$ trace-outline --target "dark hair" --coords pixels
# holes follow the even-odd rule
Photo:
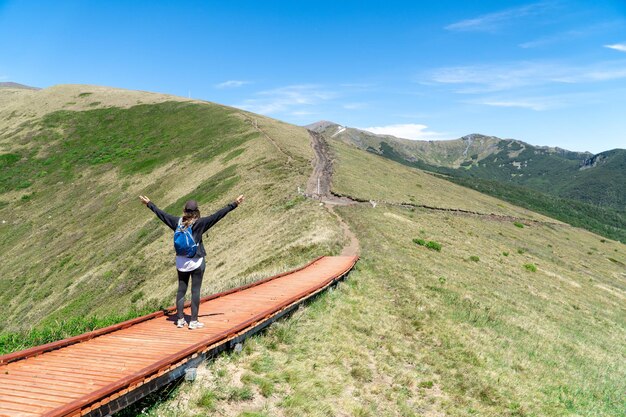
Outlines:
[[[188,227],[192,224],[198,219],[200,218],[200,213],[199,209],[195,209],[197,210],[184,210],[182,220],[182,224],[184,227]]]

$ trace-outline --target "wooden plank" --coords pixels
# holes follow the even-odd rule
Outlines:
[[[119,341],[111,340],[112,342],[103,347],[87,346],[83,349],[95,354],[113,355],[120,356],[128,355],[135,356],[139,354],[154,356],[162,353],[164,349],[163,346],[151,348],[147,347],[144,349],[138,349],[136,344],[144,344],[144,341],[136,341],[134,345],[127,340],[123,345]]]
[[[36,390],[32,389],[27,391],[22,388],[21,390],[17,389],[20,387],[11,387],[11,389],[4,388],[0,387],[0,396],[3,396],[28,399],[32,403],[36,403],[40,399],[55,402],[65,403],[76,398],[80,396],[80,394],[76,394],[72,396],[65,395],[61,395],[55,391],[52,395],[49,391],[45,392],[41,392],[41,390]]]
[[[0,404],[7,407],[14,406],[21,406],[21,410],[28,411],[28,412],[42,410],[49,408],[59,407],[59,405],[64,403],[64,401],[60,401],[44,400],[37,399],[35,404],[33,398],[23,398],[10,395],[4,395],[0,394]]]
[[[97,376],[89,376],[89,378],[84,378],[89,375],[78,375],[77,373],[71,372],[54,370],[43,367],[31,368],[33,367],[22,367],[25,369],[14,370],[10,373],[15,373],[17,372],[23,375],[29,375],[38,374],[47,377],[57,377],[62,380],[67,380],[71,382],[79,382],[87,380],[92,380],[98,382],[103,382],[107,383],[112,381],[116,379],[115,377]]]
[[[102,353],[94,352],[88,349],[83,349],[79,352],[69,353],[71,352],[63,353],[58,353],[55,359],[57,360],[74,361],[87,364],[93,364],[91,363],[112,365],[119,364],[130,364],[140,362],[148,362],[160,356],[152,355],[141,355],[140,353],[120,355],[113,355]]]
[[[83,377],[78,377],[73,375],[63,374],[43,374],[36,375],[36,378],[43,381],[49,381],[50,386],[58,385],[69,386],[75,386],[78,390],[86,389],[90,386],[101,386],[110,383],[110,380],[105,381],[95,380],[90,378],[86,379]],[[29,378],[31,381],[33,377],[33,372],[23,371],[18,371],[13,373],[13,380],[20,380],[20,378]]]
[[[87,363],[93,363],[91,362],[114,364],[118,363],[121,364],[126,363],[130,361],[134,362],[141,361],[149,361],[152,357],[142,355],[138,353],[137,354],[111,357],[110,355],[103,353],[99,353],[93,352],[88,349],[81,349],[80,354],[80,359],[85,361]],[[66,353],[57,351],[55,352],[56,358],[63,358],[66,360],[76,360],[76,354],[68,352]]]
[[[44,384],[49,387],[52,386],[61,386],[61,387],[75,390],[83,388],[87,385],[93,386],[97,384],[89,381],[75,382],[65,381],[57,377],[47,377],[39,375],[34,375],[29,372],[27,373],[15,373],[11,374],[11,378],[3,381],[3,382],[8,384],[14,381],[22,385],[33,383],[39,383]]]
[[[91,356],[84,350],[73,354],[66,353],[64,354],[60,354],[56,352],[54,357],[47,357],[46,360],[37,362],[29,361],[31,365],[39,365],[50,366],[71,364],[74,369],[74,367],[103,368],[111,368],[117,366],[125,365],[127,366],[139,361],[150,361],[150,358],[118,358],[102,356],[95,357]]]
[[[9,408],[4,406],[5,405],[0,404],[0,417],[36,417],[41,416],[41,412],[28,412],[19,407],[16,409]]]
[[[46,394],[51,392],[49,385],[41,384],[31,384],[23,382],[17,384],[12,384],[9,388],[9,386],[0,386],[0,392],[6,394],[10,394],[14,392],[22,392],[29,393],[34,392],[39,393]],[[67,388],[64,390],[59,388],[59,386],[54,386],[54,394],[61,397],[74,398],[81,394],[74,389]]]
[[[105,374],[97,370],[89,369],[81,369],[80,367],[70,363],[65,365],[50,363],[49,364],[25,365],[20,369],[30,371],[43,371],[48,374],[69,375],[79,375],[82,377],[89,377],[95,379],[111,379],[111,378],[124,376],[127,374],[122,371],[116,371],[107,369]]]

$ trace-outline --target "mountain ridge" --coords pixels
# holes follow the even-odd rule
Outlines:
[[[454,140],[438,141],[416,141],[377,134],[324,121],[305,126],[319,133],[329,140],[338,140],[382,156],[423,169],[457,177],[493,180],[520,185],[558,196],[609,207],[619,210],[626,206],[626,193],[622,184],[626,183],[626,150],[618,148],[596,154],[568,150],[559,147],[535,146],[516,139],[506,139],[473,133]]]
[[[34,87],[14,82],[0,82],[0,88],[22,89],[31,90],[39,90],[42,88],[36,87]]]
[[[413,144],[419,149],[436,144],[440,144],[443,146],[449,146],[452,148],[459,143],[471,144],[477,141],[502,141],[519,144],[555,154],[580,156],[581,160],[597,155],[587,151],[576,151],[570,150],[556,146],[538,145],[533,145],[518,139],[496,137],[480,133],[472,133],[464,135],[456,139],[434,140],[418,140],[403,138],[397,136],[385,134],[376,134],[363,129],[349,127],[330,121],[322,120],[304,126],[305,128],[329,136],[328,129],[337,129],[330,136],[341,138],[345,131],[345,134],[353,133],[352,137],[359,134],[370,137],[393,139],[405,145]],[[467,156],[468,152],[463,152],[463,156]],[[610,150],[599,152],[602,153]]]

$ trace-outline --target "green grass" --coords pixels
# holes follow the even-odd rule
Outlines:
[[[234,158],[232,151],[253,137],[229,109],[217,106],[205,106],[197,104],[168,102],[152,105],[140,105],[125,109],[115,107],[78,112],[62,110],[48,114],[39,122],[40,130],[34,137],[27,136],[23,139],[34,145],[19,153],[4,155],[0,162],[3,168],[0,175],[0,193],[21,188],[27,188],[43,173],[44,183],[49,184],[72,179],[88,166],[109,165],[119,168],[126,175],[148,173],[174,159],[191,156],[193,160],[208,160],[218,155],[230,152],[225,159]],[[45,156],[40,155],[45,148]]]
[[[285,210],[289,210],[296,206],[298,204],[304,201],[305,201],[306,198],[303,196],[299,195],[291,199],[284,204],[284,208]]]
[[[212,391],[205,391],[200,397],[197,401],[198,406],[208,410],[209,411],[213,411],[215,408],[215,403],[217,399],[217,398],[216,394]]]
[[[437,251],[441,251],[442,246],[440,243],[433,241],[428,241],[425,246],[430,249]]]
[[[270,415],[263,412],[249,411],[245,411],[240,414],[239,413],[239,417],[270,417]]]
[[[228,394],[228,401],[233,401],[237,402],[244,401],[248,401],[252,399],[254,395],[251,389],[247,385],[242,387],[235,387],[231,388]]]
[[[402,343],[400,337],[393,338],[394,352],[412,363],[424,364],[416,372],[420,379],[430,380],[450,401],[443,401],[439,409],[449,415],[466,415],[472,408],[479,415],[506,415],[513,409],[528,415],[618,415],[623,405],[618,394],[625,384],[621,380],[626,373],[625,366],[614,366],[618,354],[610,347],[626,330],[623,313],[605,311],[602,322],[610,326],[614,334],[607,333],[595,319],[582,313],[574,317],[563,301],[572,300],[582,304],[579,311],[603,311],[597,303],[608,305],[603,290],[592,286],[580,292],[568,283],[549,279],[536,269],[531,285],[549,298],[534,301],[532,293],[520,290],[518,273],[506,264],[500,264],[496,254],[481,256],[481,264],[491,272],[486,276],[481,269],[475,272],[462,265],[459,255],[480,245],[487,252],[491,246],[500,247],[514,243],[516,239],[498,235],[496,231],[505,230],[500,224],[468,219],[446,220],[439,216],[422,214],[413,218],[414,226],[399,221],[395,223],[371,211],[342,209],[342,214],[355,222],[365,252],[358,272],[352,276],[362,289],[361,302],[388,294],[396,308],[390,310],[390,317],[376,319],[388,326],[391,318],[419,330],[411,336],[414,342]],[[409,253],[396,243],[425,225],[451,242],[446,261],[429,258],[427,265],[418,252]],[[574,242],[567,244],[544,228],[529,237],[534,242],[543,241],[545,233],[556,239],[560,247],[574,256],[586,235],[570,235]],[[560,348],[548,348],[553,342],[531,330],[533,326],[541,326],[540,334],[549,329],[558,329],[558,335],[567,335]],[[531,255],[548,268],[559,271],[562,267],[546,252]],[[476,239],[464,243],[461,237],[448,235],[447,229],[472,231]],[[551,363],[561,360],[566,351],[573,355],[556,374]],[[578,268],[563,274],[574,275],[579,283],[585,282],[584,272]],[[613,372],[608,380],[593,369],[609,366]],[[352,325],[357,329],[365,323],[358,315],[352,315]],[[408,354],[412,346],[421,347],[413,360]],[[563,387],[554,402],[552,386]],[[434,278],[443,273],[454,278],[443,281]],[[591,356],[582,353],[583,346],[598,353]],[[397,372],[397,368],[389,366],[377,372]],[[385,309],[368,303],[363,310]],[[593,266],[606,271],[611,268],[599,262]],[[506,346],[496,342],[500,336],[507,338]],[[394,329],[372,329],[372,335]],[[374,363],[389,363],[389,358],[381,358]],[[373,386],[366,395],[375,399]],[[556,284],[560,287],[556,294],[550,287]],[[399,215],[409,218],[409,214],[397,211]],[[545,315],[549,310],[551,318],[546,322]],[[484,248],[480,242],[490,242]],[[383,282],[377,277],[388,277]],[[454,369],[463,377],[459,379]]]
[[[193,199],[200,204],[210,204],[221,198],[235,186],[239,182],[240,178],[237,174],[237,165],[231,165],[226,168],[209,177],[201,183],[191,192],[180,197],[176,201],[165,208],[165,211],[172,213],[182,212],[182,209],[186,201]]]
[[[522,266],[528,271],[532,272],[536,272],[537,270],[537,266],[531,263],[527,263]]]
[[[440,243],[433,241],[429,241],[427,242],[423,239],[418,238],[414,238],[413,241],[415,244],[437,251],[441,251],[442,246]]]

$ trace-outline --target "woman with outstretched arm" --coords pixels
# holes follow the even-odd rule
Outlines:
[[[187,325],[183,312],[185,296],[190,278],[192,283],[191,296],[191,318],[188,324],[189,329],[203,328],[204,324],[198,321],[198,314],[200,298],[200,290],[205,270],[205,259],[206,253],[202,239],[203,234],[231,211],[235,209],[244,200],[244,196],[240,194],[234,202],[230,203],[210,216],[201,217],[197,202],[193,200],[187,201],[183,209],[182,217],[173,216],[161,210],[146,196],[139,196],[141,202],[154,212],[159,219],[176,232],[175,239],[175,247],[177,251],[176,262],[178,277],[178,289],[176,298],[177,318],[177,327],[181,328]],[[184,242],[187,237],[190,245],[180,249],[180,242]]]

